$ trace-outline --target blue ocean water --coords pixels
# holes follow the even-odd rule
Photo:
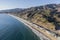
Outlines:
[[[20,22],[16,19],[6,14],[0,14],[0,40],[39,40],[39,37],[36,36],[31,30],[32,29],[30,29],[25,25],[21,22]]]

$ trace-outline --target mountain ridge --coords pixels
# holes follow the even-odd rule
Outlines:
[[[60,4],[49,4],[41,6],[40,6],[28,8],[21,10],[21,11],[17,9],[15,12],[10,12],[13,10],[8,10],[11,11],[6,13],[12,13],[10,14],[16,15],[20,17],[24,18],[24,19],[29,21],[40,26],[44,26],[42,27],[52,30],[60,30]],[[17,10],[18,10],[18,11],[17,12]],[[6,12],[6,11],[5,10],[5,12]]]

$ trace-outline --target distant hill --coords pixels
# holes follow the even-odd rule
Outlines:
[[[0,10],[0,12],[4,13],[5,12],[11,13],[9,12],[13,13],[22,11],[24,9],[18,8],[14,8],[16,9],[12,9],[4,10]]]
[[[16,9],[4,10],[1,12],[12,12],[12,14],[17,15],[20,17],[21,17],[31,22],[40,26],[42,26],[48,29],[53,30],[60,30],[60,4],[48,4],[46,5],[34,7],[29,8],[25,9],[21,10],[23,9]],[[18,13],[19,11],[19,15]],[[14,12],[14,13],[13,14],[13,12]]]

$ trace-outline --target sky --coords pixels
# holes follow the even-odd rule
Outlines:
[[[60,0],[0,0],[0,10],[10,9],[17,8],[27,8],[37,6],[49,4],[60,4]]]

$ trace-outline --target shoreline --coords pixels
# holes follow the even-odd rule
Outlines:
[[[45,40],[43,39],[47,40],[51,40],[45,36],[41,33],[31,27],[31,25],[29,25],[26,23],[27,21],[22,19],[23,18],[20,18],[16,16],[8,14],[10,16],[14,18],[23,23],[31,29],[41,40]],[[25,21],[25,22],[24,23],[24,21]],[[28,23],[29,23],[30,22],[28,22]],[[35,24],[35,26],[36,26],[36,25]]]

